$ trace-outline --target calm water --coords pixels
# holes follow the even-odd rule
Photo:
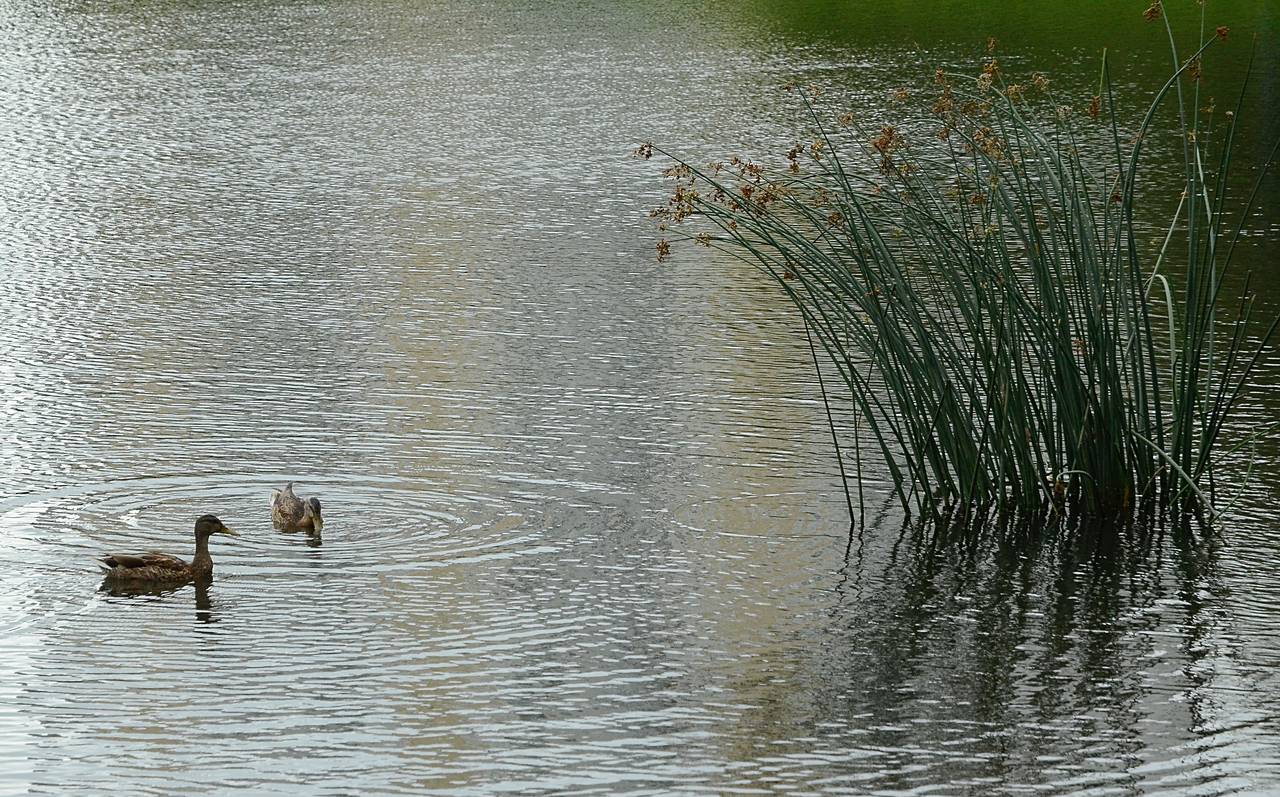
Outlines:
[[[1280,790],[1280,528],[1271,511],[1280,488],[1270,447],[1221,540],[1190,546],[1143,534],[1101,551],[1087,538],[1052,536],[1033,545],[936,546],[872,498],[870,528],[852,545],[807,351],[784,301],[749,269],[694,251],[658,266],[646,212],[662,195],[656,166],[626,156],[648,138],[709,156],[787,142],[795,112],[777,87],[798,76],[846,86],[848,101],[872,114],[905,73],[927,75],[938,60],[967,60],[985,38],[959,13],[928,28],[866,29],[867,19],[727,4],[691,9],[556,2],[529,13],[501,3],[80,3],[9,0],[0,10],[0,794],[266,794],[1263,794]],[[210,591],[124,597],[100,593],[95,553],[151,547],[189,555],[194,517],[214,511],[245,536],[213,541],[218,576]],[[1064,82],[1091,80],[1094,56],[1064,40],[1081,24],[987,16],[1011,49],[1025,27],[1025,60],[1067,64]],[[290,479],[325,501],[327,524],[321,539],[271,529],[268,492]],[[1254,226],[1253,264],[1265,268],[1279,230],[1273,204]],[[1248,399],[1247,426],[1275,417],[1271,371]]]

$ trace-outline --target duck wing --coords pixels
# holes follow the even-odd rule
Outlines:
[[[272,497],[272,511],[273,521],[277,524],[288,524],[297,523],[304,515],[303,501],[293,492],[293,483],[289,483],[282,491],[273,490]]]
[[[161,553],[150,552],[139,554],[107,554],[99,557],[99,561],[103,563],[107,568],[121,568],[125,570],[130,570],[144,568],[156,568],[166,570],[179,570],[187,568],[187,563],[181,558]]]

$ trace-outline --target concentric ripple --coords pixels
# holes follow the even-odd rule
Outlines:
[[[539,545],[527,519],[531,510],[453,485],[332,474],[298,482],[298,491],[321,497],[327,509],[322,534],[275,531],[269,517],[269,491],[297,478],[286,475],[221,474],[201,476],[151,476],[31,493],[0,502],[0,566],[13,593],[24,595],[20,611],[0,615],[11,623],[32,622],[43,613],[60,611],[64,595],[84,594],[86,583],[98,577],[93,557],[101,553],[160,550],[190,557],[194,518],[212,512],[243,535],[238,538],[214,537],[213,548],[219,581],[241,579],[275,584],[292,594],[333,576],[350,582],[398,571],[411,571],[556,551],[555,546]]]

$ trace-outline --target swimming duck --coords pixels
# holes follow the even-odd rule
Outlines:
[[[241,536],[212,514],[206,514],[197,519],[195,526],[196,552],[190,563],[171,555],[151,552],[139,554],[110,554],[100,557],[107,582],[112,584],[165,583],[183,583],[195,579],[208,579],[212,576],[213,563],[208,550],[209,538],[215,534]]]
[[[307,530],[319,532],[323,525],[320,501],[314,497],[302,499],[293,492],[293,482],[289,482],[283,490],[272,490],[272,520],[276,527],[286,531]]]

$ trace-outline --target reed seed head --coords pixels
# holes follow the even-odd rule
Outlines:
[[[664,262],[669,259],[671,251],[670,243],[664,238],[656,242],[657,262]]]

